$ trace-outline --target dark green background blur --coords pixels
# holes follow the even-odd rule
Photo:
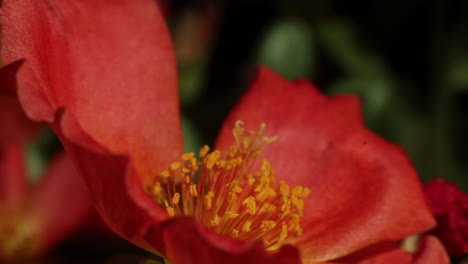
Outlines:
[[[165,10],[172,32],[179,60],[179,73],[182,105],[188,140],[188,149],[197,149],[200,144],[212,142],[223,119],[242,93],[248,86],[258,64],[266,64],[290,79],[305,77],[317,85],[327,94],[350,93],[359,95],[362,99],[366,124],[374,131],[386,138],[404,147],[424,181],[438,176],[454,181],[466,191],[468,187],[466,172],[468,168],[468,125],[465,119],[468,109],[468,1],[426,1],[422,0],[404,1],[348,1],[344,0],[326,1],[286,1],[254,0],[220,1],[199,0],[195,1],[167,1]]]

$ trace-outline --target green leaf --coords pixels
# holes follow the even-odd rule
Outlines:
[[[268,66],[276,71],[288,79],[294,79],[306,76],[312,72],[314,64],[314,45],[311,31],[306,24],[299,21],[284,19],[272,25],[263,37],[259,49],[257,62]]]

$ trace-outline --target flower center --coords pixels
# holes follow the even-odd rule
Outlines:
[[[0,220],[0,261],[2,260],[24,259],[28,257],[33,254],[33,227],[21,218],[7,212],[5,213]],[[3,214],[6,211],[1,210]]]
[[[183,154],[180,161],[171,163],[169,168],[156,177],[154,183],[149,189],[150,194],[158,204],[165,208],[170,216],[191,216],[215,232],[243,240],[262,240],[267,250],[274,250],[292,238],[300,236],[302,231],[299,221],[303,214],[304,200],[309,194],[310,190],[301,186],[296,186],[292,188],[282,180],[277,181],[268,160],[264,159],[257,163],[262,150],[265,146],[277,140],[278,136],[268,137],[261,136],[266,125],[262,124],[258,132],[250,131],[245,134],[242,121],[237,121],[233,132],[236,144],[225,154],[217,150],[209,152],[209,146],[205,146],[199,151],[200,162],[196,158],[193,152]]]

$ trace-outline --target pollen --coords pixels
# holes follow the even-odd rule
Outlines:
[[[155,178],[153,184],[147,188],[148,192],[160,206],[164,208],[170,217],[185,216],[191,216],[205,226],[218,233],[242,240],[261,240],[267,250],[276,250],[282,245],[299,237],[302,233],[300,222],[305,204],[310,192],[308,188],[301,186],[291,186],[282,180],[277,180],[269,160],[261,158],[262,150],[268,145],[276,141],[278,136],[270,137],[263,136],[265,125],[261,125],[258,131],[246,131],[242,121],[237,121],[233,132],[235,144],[225,153],[218,150],[212,150],[207,146],[202,147],[198,154],[198,160],[194,152],[184,153],[179,160],[172,163]]]

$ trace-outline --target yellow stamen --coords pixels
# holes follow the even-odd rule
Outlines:
[[[225,214],[227,218],[233,219],[238,217],[239,215],[239,213],[235,211],[227,211],[229,212],[225,212],[227,213]]]
[[[251,230],[251,228],[252,222],[248,220],[247,221],[246,220],[242,226],[242,231],[245,232],[250,232]]]
[[[218,226],[220,224],[221,218],[220,219],[219,215],[215,215],[215,216],[211,221],[212,226]]]
[[[201,161],[197,161],[193,152],[182,154],[180,160],[172,163],[155,178],[153,185],[149,187],[148,191],[158,204],[165,208],[169,216],[176,216],[189,215],[215,232],[243,240],[262,240],[267,250],[275,250],[291,239],[296,238],[302,234],[300,223],[306,199],[310,193],[310,189],[300,186],[290,186],[282,180],[277,181],[271,163],[266,159],[260,159],[261,153],[264,147],[278,139],[278,136],[266,137],[262,135],[265,129],[265,124],[261,125],[258,131],[245,131],[242,121],[236,121],[233,133],[236,144],[223,154],[219,149],[210,152],[210,148],[206,145],[200,150],[199,155]]]
[[[204,145],[201,150],[200,149],[199,156],[202,158],[204,158],[210,149],[209,146],[205,145]]]
[[[37,226],[31,222],[28,218],[23,215],[12,210],[6,210],[0,206],[0,224],[0,259],[10,263],[9,260],[17,260],[26,259],[36,254],[37,254],[38,246],[36,238]]]
[[[198,194],[197,189],[197,185],[195,184],[191,184],[190,187],[190,195],[194,197],[196,197]]]
[[[178,162],[173,162],[172,164],[171,162],[170,169],[173,171],[177,170],[180,166],[180,163]]]
[[[180,199],[180,195],[179,193],[175,193],[172,199],[172,204],[177,205],[179,203]]]

